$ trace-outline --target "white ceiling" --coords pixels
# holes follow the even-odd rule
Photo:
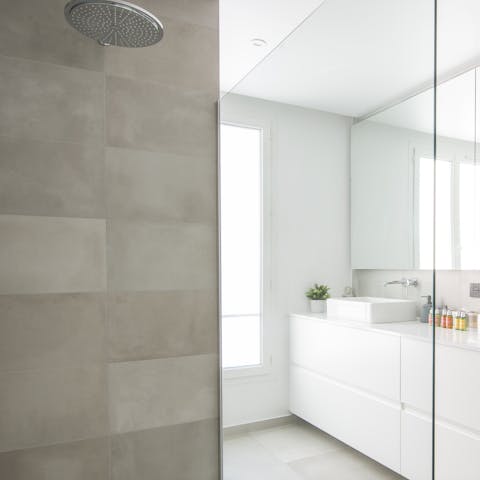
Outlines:
[[[475,70],[471,70],[440,85],[437,90],[437,133],[441,136],[460,139],[467,141],[474,141],[476,137],[475,127],[476,89],[477,91]],[[433,134],[433,120],[434,116],[433,105],[434,100],[433,90],[430,89],[380,113],[369,119],[373,121],[390,125]]]
[[[290,0],[221,0],[223,13],[221,17],[221,83],[224,90],[237,82],[235,93],[358,117],[364,115],[420,90],[433,82],[433,0],[328,0],[322,1]],[[439,0],[439,19],[438,63],[440,76],[449,75],[469,65],[477,64],[480,57],[480,0]],[[271,34],[270,47],[287,37],[272,53],[261,61],[261,55],[255,53],[247,40],[253,36],[267,39]],[[288,37],[288,29],[293,30],[317,5],[321,5]],[[243,78],[250,67],[257,63],[256,68]]]
[[[325,0],[220,0],[220,54],[221,76],[221,88],[222,92],[228,92],[283,40],[315,10]],[[251,40],[257,38],[264,39],[268,44],[263,47],[256,47],[251,44]]]

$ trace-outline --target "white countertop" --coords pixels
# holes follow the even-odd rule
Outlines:
[[[427,324],[418,321],[376,324],[367,324],[336,318],[332,318],[325,314],[303,313],[295,313],[294,316],[307,318],[342,326],[375,332],[389,334],[431,343],[433,339],[433,327]],[[480,332],[476,329],[464,332],[436,327],[436,343],[441,345],[466,349],[480,352]]]

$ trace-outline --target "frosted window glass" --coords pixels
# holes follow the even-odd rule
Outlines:
[[[261,347],[260,343],[261,335],[261,327],[260,316],[242,316],[238,317],[223,317],[222,334],[222,363],[224,368],[259,365],[261,361]]]
[[[438,269],[453,269],[453,243],[452,202],[452,162],[437,160],[436,177],[436,226],[435,237],[436,250],[435,267]]]
[[[419,213],[418,217],[419,239],[419,269],[433,269],[433,229],[434,225],[433,216],[434,209],[433,208],[434,187],[433,180],[433,160],[425,158],[421,158],[419,162]]]
[[[261,294],[262,272],[262,131],[258,129],[222,124],[221,129],[221,268],[222,279],[223,357],[225,367],[244,366],[260,363],[261,353]]]
[[[435,265],[437,269],[451,269],[453,265],[452,237],[453,233],[452,214],[452,163],[444,160],[437,160],[436,169],[436,236],[435,240],[436,252]],[[433,159],[420,157],[419,173],[419,269],[433,269],[433,233],[434,225],[433,221],[434,193],[433,187],[434,169]]]
[[[459,222],[460,244],[460,269],[480,269],[480,253],[478,246],[480,236],[480,220],[479,215],[480,211],[479,207],[480,197],[480,167],[473,164],[464,163],[460,164],[459,183]]]

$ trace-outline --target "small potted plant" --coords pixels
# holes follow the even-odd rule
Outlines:
[[[310,301],[310,308],[312,313],[324,313],[326,310],[326,300],[330,297],[329,292],[330,288],[326,285],[320,285],[316,284],[306,292],[306,296]]]

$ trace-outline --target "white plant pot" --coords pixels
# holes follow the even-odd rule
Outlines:
[[[310,309],[312,313],[325,313],[326,311],[326,300],[310,300]]]

